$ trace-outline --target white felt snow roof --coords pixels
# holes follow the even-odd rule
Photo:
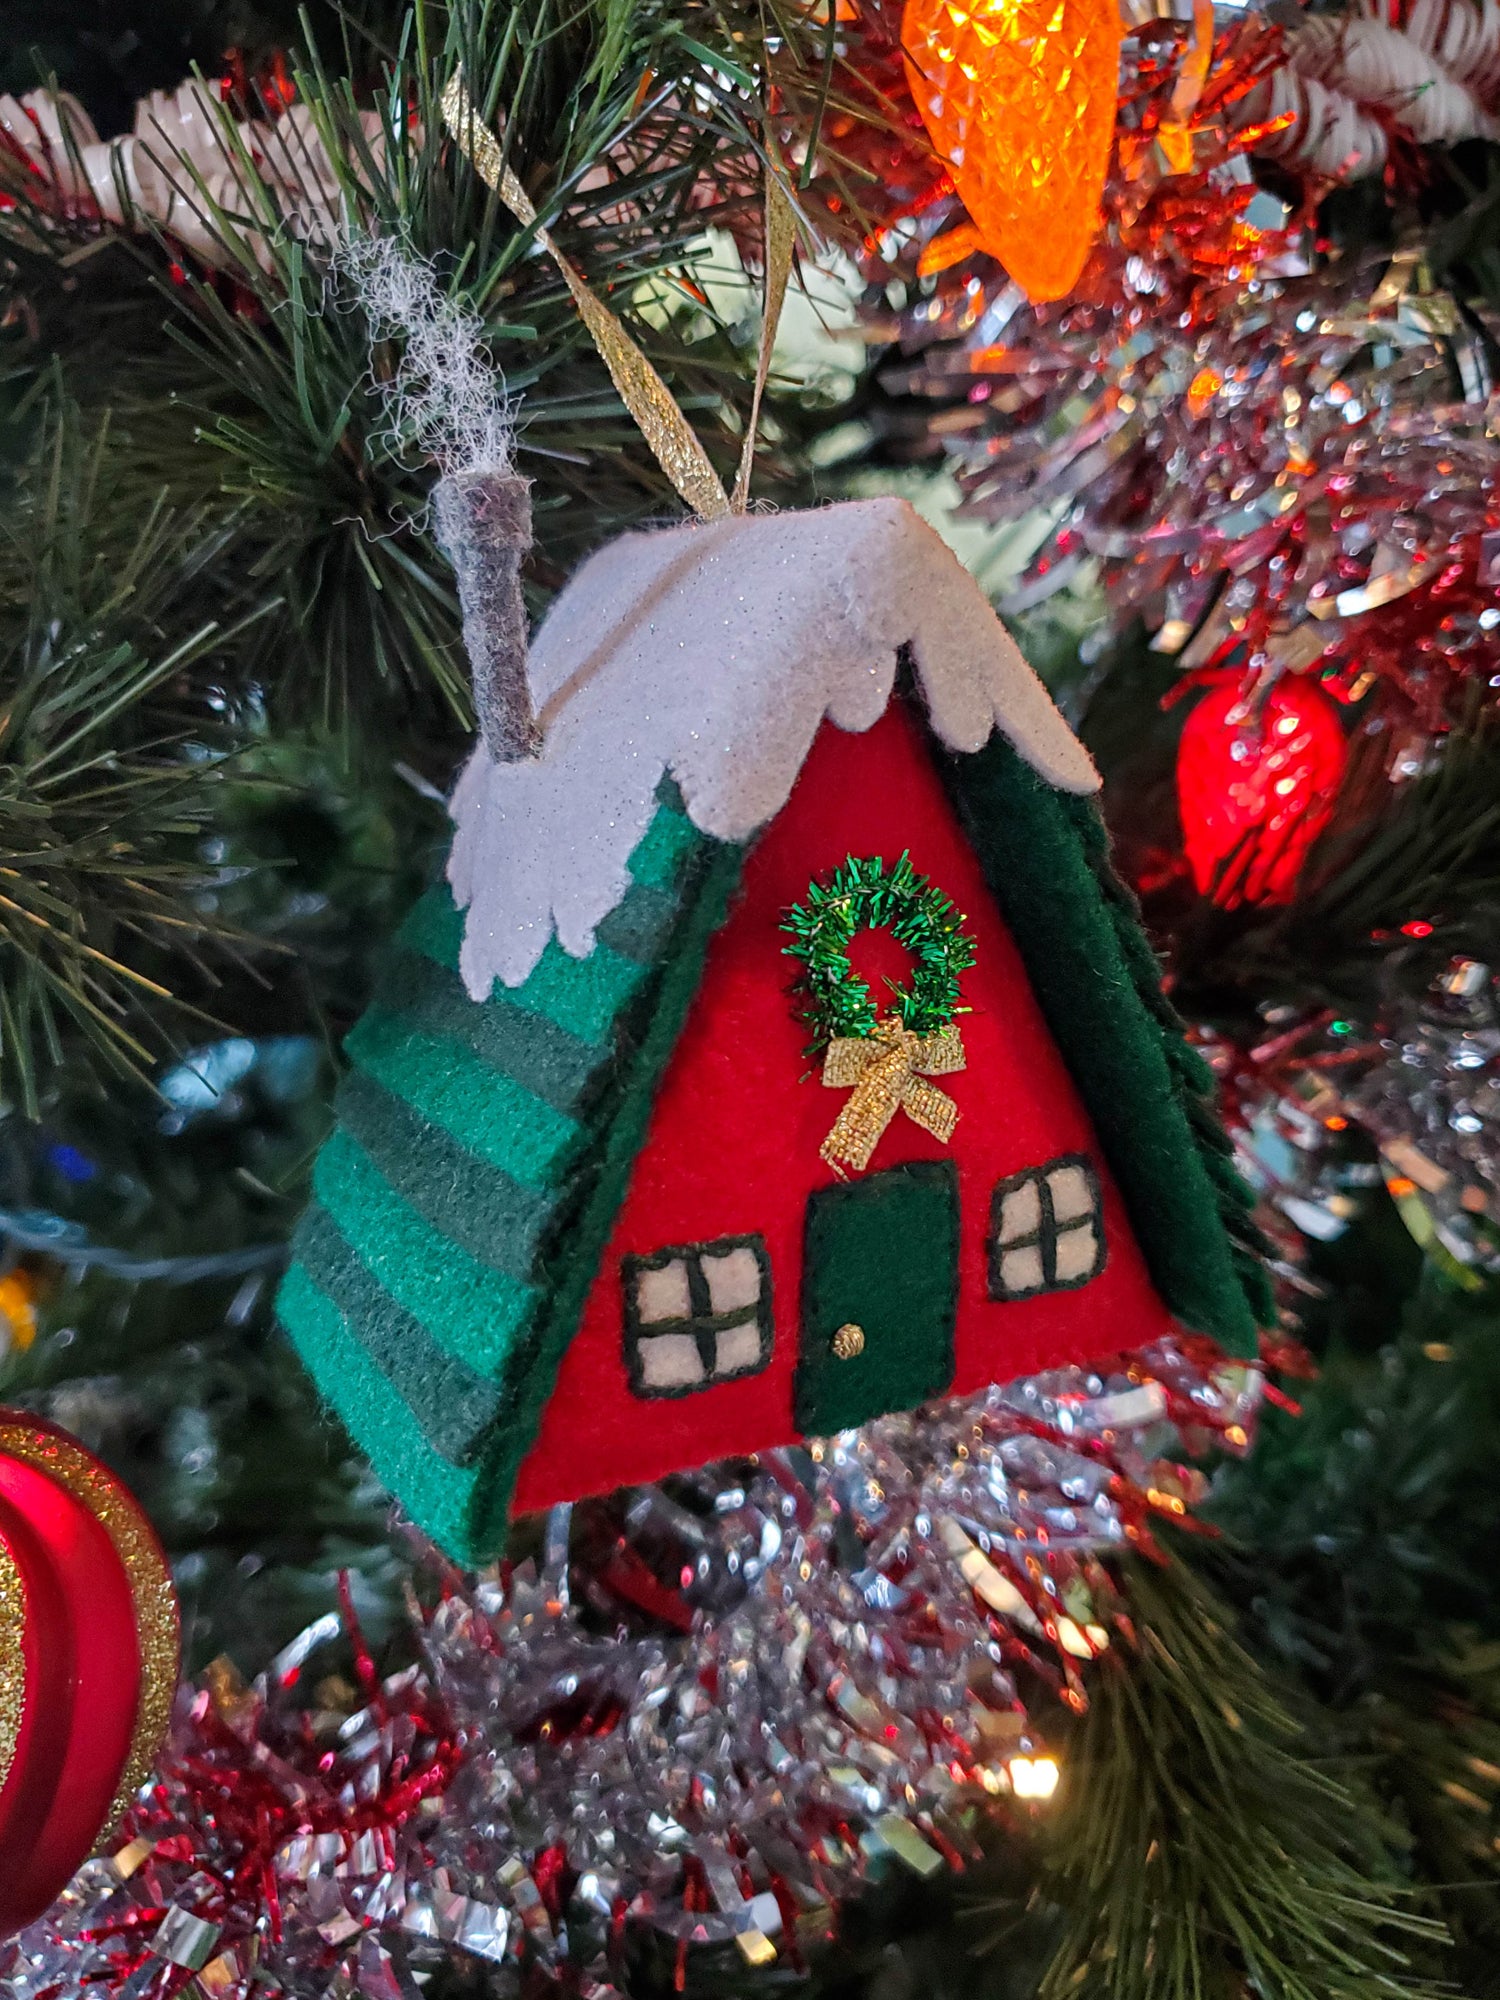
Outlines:
[[[693,823],[724,841],[745,841],[784,806],[823,718],[860,732],[881,718],[891,694],[899,647],[909,644],[934,731],[954,751],[975,752],[997,727],[1041,776],[1060,790],[1091,794],[1100,782],[1092,764],[973,579],[937,534],[905,501],[883,496],[806,512],[743,516],[621,536],[584,562],[555,602],[532,643],[529,672],[543,737],[540,755],[523,763],[495,763],[481,742],[463,772],[451,803],[456,830],[447,873],[458,905],[468,911],[460,968],[472,997],[526,980],[553,934],[572,956],[590,953],[596,928],[628,888],[628,859],[652,818],[662,776],[675,779]]]

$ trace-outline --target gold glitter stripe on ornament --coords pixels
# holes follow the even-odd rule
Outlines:
[[[24,1635],[26,1611],[26,1592],[17,1564],[7,1548],[0,1541],[0,1791],[5,1787],[19,1739],[26,1687]]]
[[[534,228],[537,242],[553,258],[623,402],[664,472],[689,506],[704,520],[723,518],[731,512],[729,498],[703,446],[679,408],[665,382],[612,312],[598,299],[538,221],[535,207],[506,161],[497,138],[479,121],[460,70],[456,69],[442,97],[443,122],[477,172],[523,226]]]
[[[165,1557],[142,1511],[123,1485],[81,1446],[64,1434],[12,1420],[0,1423],[0,1452],[39,1469],[83,1502],[106,1530],[127,1573],[134,1602],[141,1669],[141,1689],[129,1754],[100,1837],[104,1839],[149,1773],[167,1729],[178,1676],[180,1634],[177,1603]]]
[[[820,1148],[820,1157],[838,1171],[845,1165],[862,1172],[898,1109],[944,1144],[949,1143],[958,1118],[958,1108],[947,1094],[921,1079],[927,1076],[953,1074],[966,1068],[966,1056],[956,1027],[925,1038],[903,1027],[895,1016],[887,1016],[872,1036],[835,1038],[827,1048],[822,1081],[826,1087],[854,1091]]]

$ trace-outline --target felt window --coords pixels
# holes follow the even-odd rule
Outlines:
[[[1075,1153],[1006,1178],[997,1184],[992,1199],[988,1248],[989,1294],[994,1300],[1015,1300],[1085,1285],[1103,1269],[1106,1254],[1101,1211],[1101,1188],[1096,1170],[1086,1155]]]
[[[770,1359],[773,1331],[770,1263],[763,1238],[751,1235],[665,1248],[646,1257],[628,1256],[622,1260],[625,1312],[625,1356],[631,1387],[638,1396],[652,1398],[679,1396],[763,1370]]]

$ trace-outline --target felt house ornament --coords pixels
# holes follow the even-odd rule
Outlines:
[[[1244,1198],[1210,1108],[1209,1079],[1161,997],[1157,966],[1108,860],[1092,765],[967,572],[906,503],[876,498],[805,514],[751,515],[621,537],[583,564],[532,642],[525,752],[500,758],[482,743],[457,785],[449,876],[408,919],[377,1001],[348,1039],[350,1065],[279,1310],[324,1393],[414,1519],[463,1560],[494,1554],[512,1514],[819,1434],[1058,1365],[1118,1357],[1182,1329],[1252,1357],[1267,1303]]]

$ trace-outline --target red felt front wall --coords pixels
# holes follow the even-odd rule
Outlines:
[[[658,1094],[645,1144],[535,1444],[520,1470],[514,1504],[521,1512],[796,1438],[792,1415],[805,1198],[833,1178],[818,1149],[844,1099],[807,1072],[804,1029],[794,1017],[779,919],[810,883],[854,854],[896,860],[902,851],[965,911],[978,959],[964,979],[966,1072],[943,1081],[961,1111],[949,1149],[898,1114],[873,1157],[872,1171],[910,1159],[952,1157],[958,1165],[962,1217],[954,1393],[1066,1362],[1137,1348],[1169,1330],[1170,1316],[1154,1291],[1084,1110],[938,779],[914,714],[895,702],[879,724],[859,735],[824,724],[789,803],[750,853],[739,899],[710,950],[704,979]],[[765,1236],[772,1270],[776,1336],[771,1363],[762,1373],[674,1399],[642,1400],[630,1391],[623,1359],[621,1256],[753,1231]],[[1104,1271],[1086,1287],[1016,1302],[987,1299],[985,1233],[996,1180],[1073,1151],[1087,1151],[1101,1170],[1108,1255]]]

